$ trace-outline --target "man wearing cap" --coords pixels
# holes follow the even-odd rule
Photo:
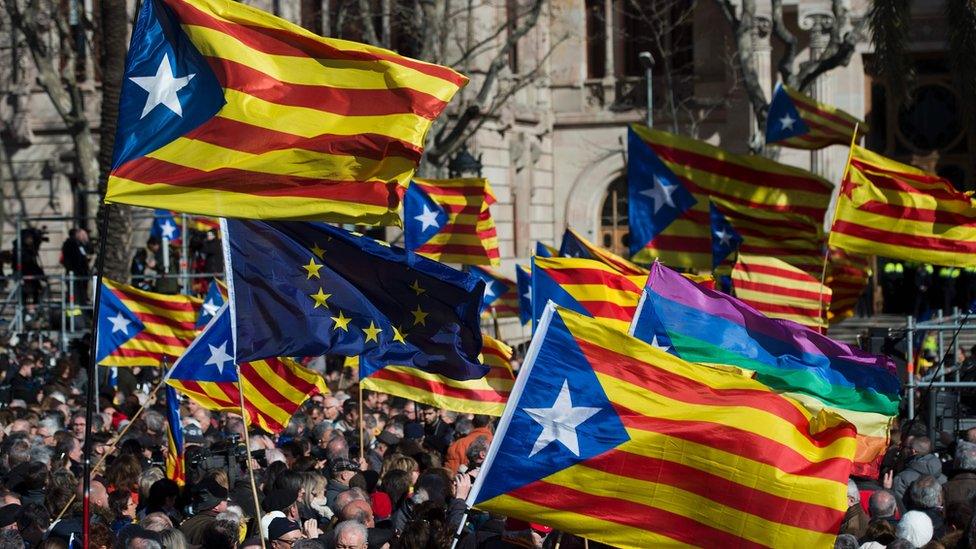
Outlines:
[[[276,517],[270,523],[268,527],[268,537],[271,549],[290,549],[295,541],[304,538],[299,524],[293,520],[283,517]]]
[[[18,524],[17,522],[20,516],[22,508],[21,505],[15,504],[8,504],[0,508],[0,530],[18,530]]]
[[[326,486],[327,505],[332,509],[334,514],[338,515],[341,511],[336,505],[336,498],[338,494],[349,489],[349,481],[359,470],[359,466],[350,460],[340,458],[333,461],[330,465],[330,477]]]
[[[183,533],[190,544],[198,545],[202,543],[204,532],[210,524],[214,522],[218,514],[226,510],[228,493],[227,489],[218,483],[212,478],[207,478],[196,486],[194,508],[196,514],[183,522],[179,528]]]
[[[384,458],[394,450],[401,441],[401,438],[388,430],[383,430],[376,438],[376,442],[374,446],[367,455],[367,461],[369,469],[377,472],[381,471]]]

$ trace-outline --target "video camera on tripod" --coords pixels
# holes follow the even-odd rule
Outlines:
[[[227,470],[229,486],[233,486],[238,478],[246,472],[248,455],[246,447],[240,440],[240,436],[232,433],[227,439],[208,448],[196,446],[192,446],[187,449],[185,460],[187,471],[192,474],[197,473],[196,478],[203,478],[210,472],[218,470]],[[262,467],[266,466],[265,450],[251,451],[251,458],[258,462]]]

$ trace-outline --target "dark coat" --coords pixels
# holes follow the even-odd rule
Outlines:
[[[867,531],[870,518],[864,511],[859,503],[850,506],[846,513],[838,534],[849,534],[859,539],[864,536]]]
[[[967,471],[956,473],[944,486],[944,502],[946,509],[954,503],[969,502],[976,493],[976,473]]]
[[[211,511],[204,511],[187,519],[181,524],[179,528],[186,538],[189,544],[200,545],[203,540],[203,535],[208,526],[216,520],[216,514]]]

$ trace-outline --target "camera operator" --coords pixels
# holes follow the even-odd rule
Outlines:
[[[75,277],[72,283],[74,296],[74,302],[76,306],[84,306],[88,304],[88,281],[91,275],[89,262],[92,250],[88,234],[84,228],[74,228],[69,231],[69,235],[62,245],[61,250],[61,261],[66,273]]]

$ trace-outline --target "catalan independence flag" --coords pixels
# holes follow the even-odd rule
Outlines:
[[[541,242],[536,242],[536,248],[535,255],[542,257],[555,257],[559,255],[559,251],[555,248]]]
[[[949,181],[938,176],[895,161],[854,145],[838,198],[837,209],[829,240],[831,246],[855,253],[900,259],[915,262],[958,267],[976,266],[976,203],[970,194],[957,191]]]
[[[103,366],[161,366],[166,359],[172,361],[180,356],[197,335],[195,323],[201,299],[180,294],[174,295],[149,292],[103,278],[99,310],[96,350],[96,363]]]
[[[570,228],[564,234],[558,256],[567,257],[589,259],[600,261],[608,265],[624,275],[646,275],[648,270],[608,250],[595,245],[574,230]]]
[[[871,354],[792,322],[769,318],[734,297],[699,286],[660,264],[652,267],[632,328],[633,335],[648,342],[665,337],[679,357],[694,363],[729,365],[756,372],[758,381],[801,402],[813,411],[824,409],[835,411],[856,426],[858,434],[857,463],[870,463],[886,448],[891,419],[899,413],[900,385],[893,361],[885,356]]]
[[[831,300],[831,289],[809,274],[775,257],[740,254],[732,271],[731,278],[736,297],[768,317],[793,321],[822,332],[826,329],[826,312]]]
[[[740,252],[755,255],[770,255],[779,257],[809,272],[819,272],[824,218],[834,188],[830,182],[806,171],[756,156],[733,154],[703,142],[655,130],[639,125],[632,125],[631,130],[648,154],[653,154],[673,176],[673,180],[693,195],[697,201],[665,227],[631,258],[638,263],[651,263],[656,257],[669,266],[709,271],[712,267],[712,242],[709,201],[714,203],[742,238]]]
[[[485,287],[482,305],[483,314],[487,315],[494,314],[499,318],[518,317],[520,313],[520,301],[517,283],[509,278],[488,267],[471,266],[468,272],[485,282]]]
[[[486,178],[459,178],[455,179],[414,179],[408,188],[404,197],[404,242],[407,249],[435,260],[450,263],[498,266],[500,262],[496,228],[489,207],[496,201]]]
[[[849,145],[857,128],[859,138],[867,133],[868,127],[864,122],[838,108],[821,103],[797,90],[779,83],[770,103],[766,124],[766,144],[773,144],[785,147],[804,149],[822,149],[832,144]]]
[[[625,275],[601,261],[575,258],[548,258],[534,257],[532,268],[532,295],[533,319],[538,321],[550,300],[560,306],[596,318],[622,331],[626,331],[634,315],[647,275]]]
[[[689,546],[716,547],[831,547],[848,506],[846,487],[855,445],[853,427],[833,413],[810,414],[803,406],[739,372],[691,364],[596,321],[551,305],[542,319],[480,474],[467,501],[479,509],[538,523],[621,548]]]
[[[317,393],[328,394],[328,389],[323,378],[290,358],[273,358],[248,362],[240,364],[240,378],[234,363],[234,344],[232,339],[229,306],[225,304],[211,322],[165,376],[168,385],[183,393],[208,410],[241,413],[241,389],[248,423],[271,433],[280,433],[288,424],[291,417],[309,397]]]
[[[533,315],[532,310],[531,273],[531,269],[520,265],[516,265],[516,280],[518,289],[519,307],[519,316],[520,322],[524,325],[531,321]]]
[[[829,259],[826,283],[832,292],[830,307],[828,311],[828,322],[832,324],[853,316],[858,301],[870,282],[870,270],[868,258],[862,255],[846,253],[842,250],[831,248],[829,252]]]
[[[210,281],[206,295],[200,309],[197,321],[197,328],[203,328],[213,318],[221,306],[226,302],[228,294],[226,285],[216,278]]]
[[[184,455],[185,451],[183,433],[180,412],[180,402],[175,389],[167,384],[165,388],[166,393],[167,435],[167,451],[165,463],[166,469],[166,476],[182,487],[185,483]]]
[[[250,6],[230,0],[148,0],[142,3],[127,57],[120,102],[117,137],[105,201],[215,216],[269,219],[312,219],[342,223],[399,224],[400,198],[421,157],[429,126],[468,79],[447,68],[409,59],[383,49],[343,40],[324,38]]]
[[[387,366],[360,380],[363,388],[404,398],[432,406],[461,413],[481,414],[498,416],[502,414],[515,380],[510,364],[512,349],[502,342],[483,334],[482,363],[490,368],[485,377],[475,380],[459,381],[413,368],[401,366]]]

